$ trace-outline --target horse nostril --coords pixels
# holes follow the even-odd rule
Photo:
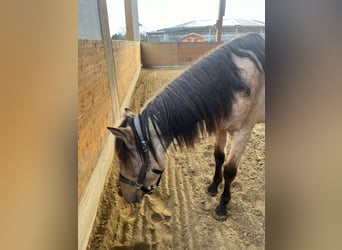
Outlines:
[[[118,191],[118,195],[121,197],[123,197],[123,194],[121,188],[119,188]]]
[[[136,203],[141,202],[142,198],[143,200],[144,193],[143,195],[139,195],[137,194],[131,201],[132,203]]]

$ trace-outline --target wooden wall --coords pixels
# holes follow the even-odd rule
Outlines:
[[[205,55],[212,50],[218,46],[216,43],[203,42],[199,43],[149,43],[141,42],[141,58],[143,66],[147,67],[170,66],[191,64],[201,57]]]
[[[79,54],[78,57],[78,108],[78,203],[83,194],[90,176],[96,165],[98,157],[103,146],[107,135],[106,126],[113,123],[113,119],[111,95],[109,86],[107,68],[104,53],[104,45],[102,41],[95,41],[79,40],[78,49]]]
[[[127,94],[129,94],[130,87],[132,86],[132,82],[136,82],[138,76],[140,72],[141,64],[140,46],[140,42],[128,41],[121,41],[115,40],[117,41],[112,41],[112,45],[113,50],[116,78],[117,83],[118,87],[118,93],[119,101],[120,105],[122,105]]]
[[[98,160],[100,154],[109,136],[112,136],[106,128],[118,122],[113,120],[112,103],[108,77],[107,67],[104,52],[104,45],[102,41],[79,40],[78,52],[79,52],[78,58],[79,62],[78,69],[79,78],[78,85],[78,203],[84,193],[86,186]],[[118,41],[112,41],[115,67],[115,73],[118,90],[119,104],[124,105],[125,99],[129,100],[132,93],[141,68],[140,55],[140,42]]]

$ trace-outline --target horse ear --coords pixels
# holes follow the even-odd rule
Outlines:
[[[125,115],[124,113],[125,118],[130,117],[136,116],[135,115],[134,111],[129,108],[126,107],[125,110]]]
[[[132,130],[129,128],[119,128],[107,127],[108,130],[112,133],[118,138],[122,139],[128,147],[129,146],[134,142],[133,133],[132,135]]]

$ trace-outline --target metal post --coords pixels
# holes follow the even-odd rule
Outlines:
[[[216,42],[221,42],[222,26],[223,21],[223,17],[225,14],[225,10],[226,0],[220,0],[219,7],[218,19],[216,23],[216,30],[217,28],[216,35]]]

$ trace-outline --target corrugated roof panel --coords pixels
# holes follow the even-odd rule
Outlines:
[[[223,21],[222,25],[225,26],[233,26],[240,25],[239,22],[238,23],[236,19],[223,19]]]
[[[194,21],[186,25],[186,27],[202,27],[213,26],[216,22],[212,20],[201,20],[197,21]]]
[[[156,32],[161,32],[181,30],[189,28],[198,28],[211,26],[215,26],[216,24],[216,20],[209,19],[207,20],[203,20],[191,21],[187,22],[174,26],[162,29],[160,29]],[[265,26],[265,23],[261,21],[254,20],[238,19],[223,19],[223,27],[245,26]],[[148,32],[151,33],[157,33],[155,32]]]
[[[237,19],[223,19],[223,26],[234,26],[238,25],[245,26],[263,26],[264,24],[264,22],[255,20]],[[166,28],[164,29],[171,29],[183,27],[202,27],[213,26],[216,24],[216,20],[209,19],[207,20],[202,20],[192,21],[180,24],[172,27]]]

